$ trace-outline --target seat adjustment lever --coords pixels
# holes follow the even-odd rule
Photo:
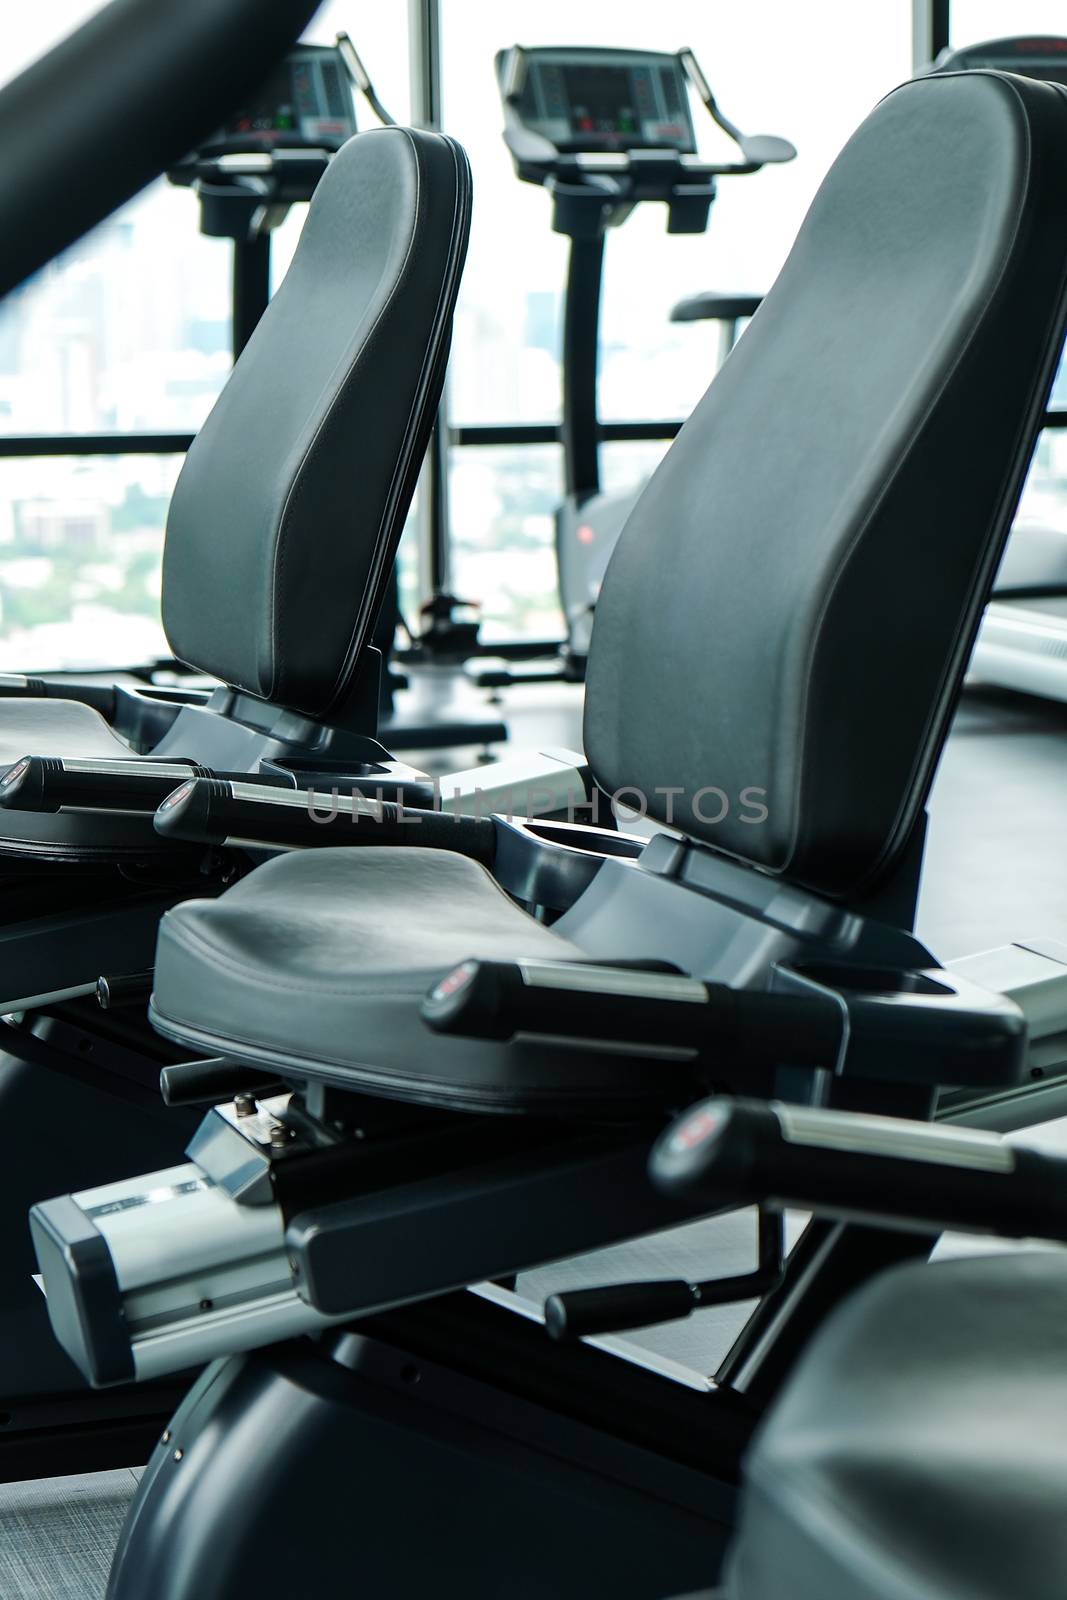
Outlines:
[[[154,974],[154,968],[135,973],[116,975],[103,975],[98,978],[96,986],[96,999],[102,1009],[110,1010],[129,1005],[143,1004],[150,997]]]
[[[550,1296],[544,1304],[545,1327],[552,1338],[560,1342],[600,1334],[619,1332],[687,1318],[702,1308],[760,1298],[779,1284],[784,1264],[784,1228],[781,1216],[761,1209],[758,1222],[758,1264],[753,1272],[695,1282],[683,1280],[659,1280],[563,1292]]]
[[[284,1092],[285,1085],[264,1072],[243,1066],[226,1058],[208,1058],[166,1065],[159,1073],[163,1102],[168,1106],[207,1104],[214,1105],[248,1095],[260,1099]]]

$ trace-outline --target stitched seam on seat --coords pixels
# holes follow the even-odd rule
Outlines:
[[[283,1065],[293,1060],[292,1052],[280,1046],[260,1043],[240,1038],[222,1029],[202,1029],[156,1011],[155,1016],[169,1023],[175,1031],[183,1031],[192,1036],[234,1046],[239,1051],[245,1051],[259,1059],[269,1058]],[[430,1080],[377,1065],[372,1062],[347,1060],[335,1054],[317,1053],[313,1058],[317,1063],[348,1075],[355,1074],[373,1078],[384,1084],[409,1085],[413,1087],[425,1087]],[[479,1094],[480,1086],[475,1080],[461,1084],[461,1090]]]
[[[839,564],[816,620],[813,641],[805,671],[801,723],[800,758],[793,798],[794,819],[790,847],[779,871],[787,871],[795,858],[799,843],[802,793],[805,780],[805,761],[810,730],[809,719],[812,678],[826,615],[847,568],[874,519],[901,475],[915,448],[915,435],[885,480]],[[920,434],[938,406],[962,362],[972,349],[989,310],[1003,283],[1012,249],[1017,241],[1025,206],[1025,198],[1019,202],[1009,248],[995,280],[983,300],[980,312],[974,317],[969,335],[931,399],[914,431]],[[1002,73],[984,74],[1004,83],[1021,110],[1026,149],[1025,176],[1028,181],[1031,171],[1032,141],[1023,97]],[[879,854],[879,863],[890,848],[914,785],[916,769],[920,756],[913,763],[905,796],[895,815],[889,841]],[[937,700],[940,705],[945,678],[943,674]],[[930,728],[929,718],[923,730]]]
[[[414,156],[416,192],[410,232],[404,258],[391,290],[366,334],[360,342],[355,358],[350,363],[295,471],[280,514],[271,575],[270,610],[271,678],[267,699],[273,698],[280,672],[277,654],[277,595],[285,542],[286,524],[304,472],[335,410],[347,393],[354,374],[359,370],[369,344],[383,319],[396,298],[409,266],[418,230],[419,209],[421,198],[421,168],[415,143],[407,129],[402,128],[395,130],[405,138]],[[390,135],[394,130],[382,129],[376,131]],[[337,365],[344,365],[344,357]]]
[[[538,1103],[581,1107],[607,1103],[634,1107],[663,1099],[654,1086],[643,1089],[629,1084],[620,1092],[604,1081],[572,1088],[558,1082],[547,1090],[528,1083],[516,1088],[494,1084],[490,1086],[478,1080],[452,1078],[448,1098],[455,1106],[468,1105],[475,1109],[499,1110],[506,1107],[524,1107]],[[335,1056],[318,1055],[314,1058],[324,1078],[335,1074],[350,1081],[354,1075],[392,1093],[398,1099],[421,1104],[440,1104],[441,1096],[433,1093],[434,1079],[370,1063],[345,1061]],[[152,1008],[153,1019],[163,1036],[189,1042],[233,1045],[235,1052],[261,1062],[269,1062],[281,1071],[299,1071],[299,1058],[291,1051],[239,1039],[221,1030],[206,1031]]]

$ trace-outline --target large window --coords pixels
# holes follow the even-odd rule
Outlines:
[[[181,457],[138,455],[113,457],[40,457],[0,460],[0,672],[95,667],[151,660],[167,652],[159,620],[162,529]]]
[[[563,492],[561,451],[558,446],[454,448],[450,454],[450,502],[454,587],[461,598],[479,606],[482,642],[488,645],[517,638],[551,641],[562,636],[554,547],[554,513]]]
[[[684,417],[706,387],[716,358],[716,335],[709,326],[670,324],[668,311],[678,298],[703,288],[763,291],[778,271],[813,192],[844,140],[881,95],[911,73],[911,7],[907,0],[881,0],[858,14],[854,0],[775,0],[735,7],[671,0],[656,5],[618,0],[610,8],[559,0],[443,0],[444,118],[471,155],[476,190],[471,245],[459,307],[449,385],[450,418],[455,426],[560,420],[560,327],[568,241],[550,230],[550,199],[541,189],[518,181],[501,137],[502,117],[494,70],[495,51],[513,44],[616,44],[667,50],[693,46],[726,113],[748,131],[784,134],[800,153],[792,165],[722,182],[707,235],[667,236],[663,207],[643,206],[607,238],[598,403],[605,421]],[[453,454],[467,484],[452,508],[453,586],[481,600],[489,632],[540,634],[549,612],[519,601],[519,574],[534,534],[545,554],[538,572],[550,573],[551,506],[560,482],[558,452],[535,449],[524,474],[519,447],[477,449],[478,468],[464,466],[465,450]],[[640,478],[662,451],[660,446],[615,444],[603,451],[604,486],[620,489]],[[694,103],[701,150],[709,156],[733,151]],[[530,490],[528,521],[514,515],[514,489],[521,482]],[[513,570],[501,558],[514,550]]]
[[[200,235],[196,195],[161,179],[0,305],[0,431],[11,433],[196,430],[230,371],[230,242]],[[353,34],[384,99],[400,120],[408,116],[407,28],[405,7],[370,9],[332,0],[319,11],[307,37],[327,43],[344,26]],[[43,8],[16,8],[5,24],[5,65],[10,75],[98,9],[99,0],[53,0]],[[297,239],[305,208],[296,206],[274,242],[276,277],[284,271]],[[372,118],[361,100],[356,111],[363,126]]]

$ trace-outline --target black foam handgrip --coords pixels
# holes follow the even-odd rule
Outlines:
[[[507,1039],[520,1032],[616,1042],[656,1049],[667,1046],[707,1053],[723,1067],[730,1058],[752,1066],[783,1062],[833,1067],[841,1047],[841,1016],[838,1006],[817,996],[735,991],[722,984],[705,984],[676,973],[652,974],[646,965],[604,967],[594,963],[499,962],[471,959],[460,964],[435,985],[423,1002],[422,1017],[435,1031],[488,1039]]]
[[[996,1235],[1067,1240],[1067,1160],[1012,1144],[976,1130],[818,1108],[717,1098],[694,1106],[656,1140],[648,1169],[655,1186],[669,1194],[689,1193],[714,1204],[766,1201],[777,1207],[792,1206],[840,1218],[862,1218],[933,1235],[950,1228]]]
[[[96,998],[102,1009],[109,1010],[130,1005],[137,1005],[147,1000],[151,992],[154,973],[153,968],[132,974],[102,975],[97,979]]]
[[[56,685],[50,685],[43,679],[15,674],[0,674],[0,698],[47,698],[50,690],[55,690]]]
[[[191,762],[159,762],[135,758],[113,762],[67,761],[53,757],[25,756],[11,766],[0,780],[0,807],[22,811],[55,813],[65,808],[152,813],[164,797],[186,776],[207,770]]]
[[[650,1155],[649,1173],[656,1186],[667,1193],[699,1192],[711,1199],[744,1201],[759,1198],[758,1185],[764,1180],[770,1185],[781,1161],[783,1143],[780,1123],[771,1103],[714,1096],[690,1108],[657,1139]]]
[[[688,1317],[699,1306],[699,1297],[693,1285],[683,1280],[658,1280],[559,1293],[547,1298],[544,1308],[545,1324],[550,1336],[560,1342],[600,1333],[621,1331]]]
[[[202,778],[183,783],[162,802],[155,817],[155,831],[166,837],[213,843],[257,843],[297,848],[372,846],[409,846],[450,850],[491,866],[495,854],[496,828],[491,819],[421,809],[359,796],[264,788],[260,794],[245,793],[244,783]]]

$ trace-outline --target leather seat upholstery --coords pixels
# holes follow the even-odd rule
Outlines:
[[[641,497],[612,559],[597,610],[589,666],[584,735],[594,775],[605,790],[637,787],[653,815],[669,821],[662,786],[672,787],[674,825],[698,839],[830,895],[856,891],[888,868],[916,822],[1025,474],[1067,320],[1067,95],[1057,87],[980,72],[924,79],[894,92],[859,129],[826,178],[778,282]],[[507,1051],[460,1056],[451,1043],[417,1030],[418,998],[450,964],[485,949],[482,933],[499,914],[499,893],[483,873],[443,913],[450,937],[427,934],[440,866],[431,852],[408,850],[386,893],[383,858],[364,850],[315,852],[266,869],[213,904],[187,904],[168,914],[161,930],[154,1013],[163,1030],[206,1049],[262,1060],[275,1036],[313,1073],[318,1050],[356,1086],[382,1087],[386,1075],[419,1079],[419,1093],[452,1104],[477,1073],[499,1070],[498,1102],[575,1097],[599,1080],[609,1096],[632,1069],[619,1055],[597,1068],[541,1051],[533,1079]],[[346,1025],[323,1035],[314,1015],[324,1000],[300,940],[320,948],[323,927],[331,928],[330,982],[346,988]],[[545,929],[516,909],[501,948],[511,957],[543,948]],[[701,820],[698,790],[714,784],[734,802],[719,826]],[[281,935],[271,936],[262,886],[285,884]],[[653,927],[635,927],[627,957],[664,957]],[[754,787],[766,794],[766,821],[739,804]],[[386,969],[365,962],[382,937]],[[285,1001],[265,1001],[273,972]]]
[[[1037,1252],[898,1267],[862,1290],[823,1325],[751,1447],[746,1466],[740,1528],[728,1566],[725,1600],[1003,1600],[1059,1600],[1067,1566],[1067,1364],[1063,1355],[1067,1322],[1067,1255]]]
[[[923,804],[992,578],[1008,533],[1062,341],[1067,241],[1067,98],[1059,86],[984,71],[911,81],[885,98],[845,147],[817,194],[785,266],[730,358],[668,452],[624,528],[598,601],[588,673],[585,738],[590,763],[607,789],[633,784],[649,797],[651,814],[667,820],[665,785],[681,788],[672,813],[688,834],[823,893],[854,896],[887,872],[905,845]],[[767,821],[750,826],[740,796],[761,789]],[[695,798],[709,784],[726,792],[732,809],[718,822],[719,801]]]
[[[265,700],[326,720],[342,703],[383,596],[439,399],[469,221],[470,183],[465,154],[450,138],[399,128],[382,128],[356,136],[335,157],[315,193],[293,262],[214,408],[194,441],[172,498],[164,554],[162,620],[177,657]]]
[[[439,976],[466,958],[581,960],[582,950],[517,907],[478,864],[450,852],[369,846],[280,856],[265,864],[216,901],[194,901],[163,917],[151,1014],[159,1031],[181,1041],[297,1073],[311,1065],[315,1076],[350,1084],[354,1070],[365,1088],[400,1099],[438,1101],[445,1081],[449,1107],[470,1110],[626,1113],[668,1103],[681,1082],[668,1062],[557,1047],[550,1080],[543,1073],[544,1045],[429,1036],[421,1022],[419,1002]]]

